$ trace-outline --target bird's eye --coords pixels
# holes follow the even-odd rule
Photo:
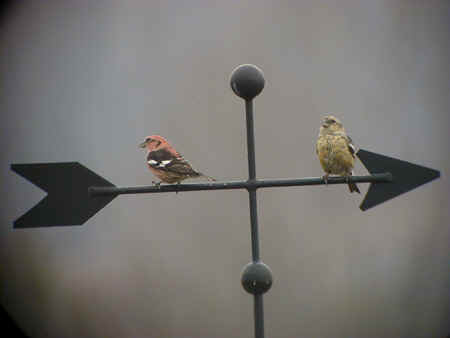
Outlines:
[[[328,120],[330,122],[328,123],[334,124],[332,123],[336,123],[336,121],[332,119]]]
[[[145,141],[147,143],[151,141],[151,138],[146,138]]]

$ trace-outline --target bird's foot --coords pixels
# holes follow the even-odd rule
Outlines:
[[[157,182],[156,181],[152,181],[152,184],[157,187],[160,188],[161,185],[161,181]]]
[[[180,182],[177,182],[177,187],[176,194],[178,194],[178,187],[180,186]]]
[[[326,185],[328,185],[328,180],[329,174],[325,174],[324,176],[323,174],[323,179]]]

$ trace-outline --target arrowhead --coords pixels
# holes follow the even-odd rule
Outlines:
[[[48,193],[39,203],[15,221],[13,227],[18,228],[60,226],[81,225],[116,197],[115,195],[105,196],[101,196],[93,198],[89,197],[87,189],[91,186],[114,186],[114,185],[77,162],[63,162],[59,163],[11,164],[11,169]]]
[[[357,154],[358,157],[371,174],[389,172],[393,175],[393,179],[392,183],[372,183],[369,188],[364,200],[360,206],[360,210],[366,210],[404,193],[409,191],[433,180],[440,176],[440,172],[436,170],[386,156],[360,149]]]

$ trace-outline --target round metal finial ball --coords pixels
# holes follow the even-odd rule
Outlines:
[[[272,285],[273,280],[271,271],[268,266],[261,262],[251,262],[245,266],[242,273],[241,282],[244,289],[248,292],[255,295],[258,294],[262,294],[268,291]]]
[[[263,72],[259,68],[254,65],[249,64],[245,64],[239,66],[233,70],[230,80],[231,87],[235,94],[240,97],[246,100],[251,100],[259,94],[260,94],[264,86],[265,82]]]

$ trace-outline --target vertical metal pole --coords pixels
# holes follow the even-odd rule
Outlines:
[[[255,163],[255,145],[254,136],[253,113],[253,100],[245,100],[246,120],[247,138],[248,160],[249,180],[256,180]]]
[[[255,159],[255,146],[254,137],[253,114],[253,100],[245,100],[246,114],[247,142],[248,159],[249,182],[256,180]],[[257,262],[260,260],[259,249],[258,224],[257,213],[257,202],[256,187],[248,187],[249,197],[250,214],[251,228],[252,254],[253,262]],[[264,338],[264,326],[263,303],[263,299],[262,294],[254,294],[254,309],[255,331],[255,338]]]
[[[253,103],[250,99],[245,101],[246,113],[247,143],[248,155],[248,159],[249,181],[253,181],[256,179],[255,160],[255,146],[254,137],[253,114]],[[258,222],[257,215],[257,205],[256,188],[250,187],[248,189],[249,193],[250,211],[251,228],[252,250],[252,257],[254,262],[260,261],[259,252]]]
[[[255,338],[264,338],[264,323],[263,302],[263,295],[261,294],[258,294],[254,295],[254,306],[255,328]]]

